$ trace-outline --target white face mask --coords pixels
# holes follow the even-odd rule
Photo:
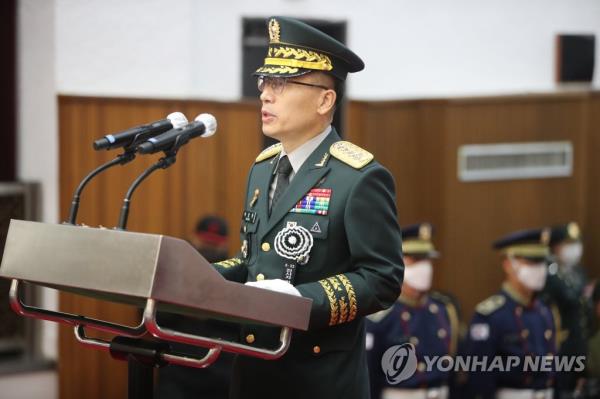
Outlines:
[[[579,264],[582,256],[583,251],[583,247],[581,242],[574,242],[572,243],[564,244],[560,249],[557,255],[561,264],[567,268],[571,268]]]
[[[430,289],[432,280],[433,272],[433,268],[432,264],[430,260],[421,260],[405,267],[404,279],[404,283],[415,289],[419,291],[427,291]]]
[[[526,287],[534,291],[538,291],[542,290],[545,284],[547,275],[547,267],[545,263],[538,263],[533,265],[523,264],[514,259],[511,259],[512,268],[517,272],[517,279]]]

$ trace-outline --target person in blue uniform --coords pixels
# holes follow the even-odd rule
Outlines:
[[[457,310],[450,298],[439,293],[430,291],[433,274],[433,261],[438,255],[431,240],[432,236],[432,226],[426,222],[405,227],[402,231],[402,247],[405,265],[405,275],[401,294],[396,303],[390,308],[368,317],[366,346],[368,351],[369,369],[372,397],[376,399],[383,398],[436,398],[443,399],[448,397],[449,371],[427,370],[424,356],[453,356],[456,351],[458,331],[458,321]],[[384,354],[391,346],[412,343],[417,361],[417,367],[413,376],[397,383],[390,383],[383,372],[390,365],[381,365]]]
[[[501,263],[506,276],[501,291],[477,305],[475,315],[470,323],[464,355],[477,357],[481,360],[485,355],[490,362],[496,355],[501,358],[503,366],[494,368],[488,363],[485,369],[481,366],[468,374],[467,389],[469,397],[477,398],[514,399],[520,398],[535,399],[551,399],[553,394],[554,375],[553,371],[532,371],[533,367],[525,367],[526,357],[536,358],[554,357],[557,353],[557,329],[558,321],[551,309],[538,299],[537,294],[544,287],[547,275],[547,260],[549,253],[550,228],[517,231],[495,242],[493,247],[502,253]],[[519,364],[509,367],[508,358],[517,359]]]
[[[589,299],[584,292],[588,283],[585,271],[580,263],[583,252],[583,246],[580,228],[577,223],[572,222],[565,224],[553,226],[551,232],[550,246],[554,261],[549,267],[549,275],[542,294],[545,301],[550,305],[556,306],[560,314],[562,330],[559,334],[561,345],[559,355],[570,356],[584,356],[587,352],[587,341],[590,335],[590,319],[591,309]],[[581,395],[585,381],[584,372],[557,372],[556,379],[556,399],[572,399]]]

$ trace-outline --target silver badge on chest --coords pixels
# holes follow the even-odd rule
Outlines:
[[[300,265],[304,265],[308,262],[310,257],[309,255],[313,245],[313,236],[307,229],[299,225],[295,222],[288,222],[286,227],[277,233],[274,243],[276,253],[282,257],[296,262]]]

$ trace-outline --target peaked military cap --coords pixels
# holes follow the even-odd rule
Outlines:
[[[564,241],[577,241],[581,240],[581,234],[579,226],[576,222],[571,222],[566,224],[558,225],[552,227],[551,230],[550,246],[557,244]]]
[[[364,69],[364,63],[358,56],[344,45],[330,36],[307,24],[292,18],[275,16],[268,19],[269,45],[267,55],[262,66],[253,75],[262,76],[292,77],[303,75],[312,71],[321,71],[332,75],[343,82],[349,72],[357,72]]]
[[[548,228],[523,230],[512,233],[494,242],[493,247],[498,250],[500,250],[506,255],[525,258],[533,260],[539,260],[546,259],[550,256],[549,246],[551,230]]]
[[[401,230],[402,238],[402,249],[404,255],[423,257],[429,257],[433,258],[438,256],[439,254],[435,249],[432,241],[433,227],[430,223],[419,223],[417,224],[409,225]]]

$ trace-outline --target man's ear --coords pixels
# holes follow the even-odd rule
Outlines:
[[[324,91],[319,97],[319,101],[317,111],[321,115],[325,115],[329,113],[334,109],[336,101],[337,95],[335,91],[330,89]]]

